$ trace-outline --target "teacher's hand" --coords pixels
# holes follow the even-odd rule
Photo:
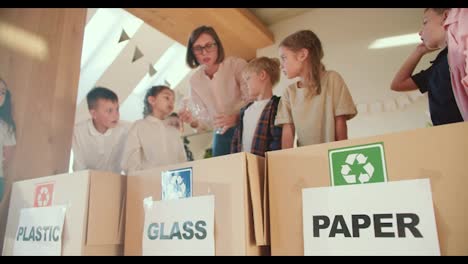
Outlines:
[[[222,128],[222,131],[221,129],[220,134],[224,134],[229,128],[233,127],[237,124],[239,117],[239,115],[238,114],[228,115],[220,114],[222,115],[218,115],[215,117],[214,126],[218,128]]]

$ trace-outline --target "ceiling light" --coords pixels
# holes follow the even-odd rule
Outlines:
[[[411,33],[413,34],[408,34],[389,37],[383,38],[378,39],[371,43],[368,48],[371,49],[379,49],[386,48],[395,47],[414,44],[421,43],[421,39],[418,33]]]
[[[28,31],[13,25],[0,21],[0,44],[30,57],[43,61],[48,57],[48,47],[47,42],[44,38],[37,34]]]

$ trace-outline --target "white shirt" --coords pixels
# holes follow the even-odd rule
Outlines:
[[[126,144],[122,163],[122,167],[129,176],[135,171],[148,169],[160,166],[186,162],[186,154],[180,132],[175,127],[167,125],[165,122],[151,115],[149,115],[143,119],[136,121],[130,130]]]
[[[73,169],[75,171],[87,169],[109,171],[120,174],[122,170],[120,165],[121,163],[124,146],[131,123],[126,121],[119,121],[118,125],[114,128],[110,128],[103,134],[96,130],[95,126],[94,126],[91,118],[75,125],[72,146],[74,158]]]
[[[12,146],[16,145],[16,143],[15,134],[11,131],[9,129],[9,125],[8,127],[7,123],[2,120],[0,120],[0,177],[3,177],[4,174],[3,169],[3,158],[4,160],[3,153],[3,147],[6,146]]]
[[[203,65],[190,77],[190,95],[193,101],[202,109],[201,113],[212,120],[207,120],[202,117],[200,120],[202,126],[206,128],[212,126],[213,117],[219,114],[230,114],[239,113],[240,108],[247,104],[247,87],[242,77],[242,71],[247,62],[240,58],[228,57],[220,64],[218,69],[211,80],[205,73],[205,66]]]
[[[251,152],[251,147],[255,131],[262,112],[267,104],[271,99],[264,99],[266,100],[256,101],[252,104],[245,110],[243,120],[242,143],[242,150],[246,152]]]

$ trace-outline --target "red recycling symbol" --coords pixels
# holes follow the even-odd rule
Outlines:
[[[51,206],[52,204],[54,185],[53,183],[48,183],[46,184],[40,184],[36,185],[35,189],[34,200],[34,207],[40,207]]]

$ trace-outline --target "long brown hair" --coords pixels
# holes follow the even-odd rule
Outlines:
[[[321,61],[323,60],[324,54],[320,40],[315,33],[310,30],[300,30],[288,36],[281,42],[279,46],[287,48],[294,52],[297,52],[303,48],[308,50],[308,61],[312,70],[309,73],[309,80],[307,81],[312,81],[316,88],[317,94],[320,94],[321,90],[320,74],[321,70],[324,70],[325,68]],[[314,88],[309,86],[311,85],[307,85],[308,90]]]

